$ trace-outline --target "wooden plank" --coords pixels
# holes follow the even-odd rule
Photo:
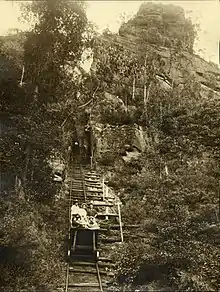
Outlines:
[[[69,283],[68,286],[69,287],[73,288],[76,287],[98,287],[99,289],[100,285],[97,283],[71,283],[73,284]]]
[[[76,266],[94,266],[94,268],[96,264],[93,262],[79,261],[74,261],[73,265]],[[71,266],[70,268],[72,268]]]
[[[118,217],[118,214],[104,213],[98,213],[97,216],[105,216],[114,217]]]
[[[90,192],[99,192],[103,193],[103,192],[102,188],[96,188],[98,187],[94,188],[89,187],[88,189],[87,187],[87,191]]]
[[[99,257],[99,261],[109,262],[113,262],[114,261],[110,258],[104,257]]]
[[[85,176],[84,179],[84,180],[89,181],[100,181],[100,178],[98,177]]]
[[[83,184],[83,180],[79,180],[77,181],[73,181],[71,182],[75,185],[82,185]]]
[[[84,190],[76,189],[72,188],[72,191],[75,192],[84,192]]]
[[[87,188],[94,189],[101,189],[102,191],[102,186],[99,184],[95,185],[87,185]]]
[[[87,182],[84,184],[88,187],[94,187],[94,188],[98,187],[102,187],[101,183],[99,182]]]
[[[78,269],[76,270],[75,271],[73,267],[72,269],[71,267],[70,272],[76,273],[91,274],[97,274],[97,271],[95,270],[91,271],[93,270]]]
[[[99,262],[98,260],[98,265],[101,267],[114,267],[115,265],[115,263],[108,262],[110,263],[106,262]]]
[[[100,180],[96,180],[86,179],[85,180],[86,183],[95,184],[101,184],[101,181]]]
[[[84,175],[91,176],[101,176],[101,175],[95,172],[88,172]]]
[[[75,186],[83,186],[83,182],[75,183],[77,182],[72,182],[72,185]]]
[[[94,181],[89,180],[85,180],[85,182],[88,186],[88,184],[92,184],[96,185],[100,184],[100,181],[98,180],[96,181],[92,180]]]
[[[68,263],[67,270],[66,278],[65,285],[65,292],[68,292],[68,288],[69,278],[69,265]]]
[[[98,264],[96,262],[96,267],[98,280],[100,289],[101,292],[103,292],[103,286],[101,278]]]
[[[118,214],[120,227],[121,241],[122,243],[124,241],[123,236],[122,223],[121,216],[120,203],[116,204],[118,205]]]
[[[121,242],[121,237],[117,236],[119,237],[105,238],[100,239],[100,241],[102,241],[104,243],[112,243]]]
[[[72,268],[71,267],[70,272],[76,273],[91,274],[97,274],[97,271],[95,270],[91,271],[93,270],[89,270],[89,271],[84,269],[80,269],[74,270],[74,268]],[[114,276],[114,273],[107,271],[100,271],[98,272],[102,275],[111,276],[109,277]]]
[[[142,226],[141,224],[126,224],[122,223],[122,225],[124,229],[129,228],[138,228]],[[120,228],[120,225],[118,224],[110,224],[109,227],[111,229],[116,229]]]
[[[93,201],[93,206],[102,207],[107,207],[105,206],[112,207],[115,205],[111,203],[107,203],[102,201],[99,203],[94,203]]]
[[[86,190],[86,192],[95,193],[103,193],[103,191],[101,190]]]

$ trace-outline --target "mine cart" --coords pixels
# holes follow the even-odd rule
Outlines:
[[[97,248],[98,238],[98,230],[94,230],[79,228],[72,228],[70,231],[70,258],[72,259],[87,260],[97,260],[98,258],[98,252]]]

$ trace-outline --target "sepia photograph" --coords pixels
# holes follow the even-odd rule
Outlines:
[[[117,1],[69,0],[0,0],[0,292],[97,292],[220,291],[220,17],[220,0]]]

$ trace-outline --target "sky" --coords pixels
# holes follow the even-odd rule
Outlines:
[[[152,2],[177,5],[183,7],[186,13],[186,16],[191,17],[193,23],[200,23],[200,29],[198,39],[195,44],[196,53],[208,61],[212,61],[219,64],[219,52],[220,28],[220,0],[199,0],[195,1],[191,0],[185,1],[168,0],[166,1],[150,1]],[[126,19],[136,13],[139,7],[145,1],[100,1],[87,1],[87,13],[89,20],[95,24],[100,32],[107,27],[113,32],[117,32],[121,24],[123,15]],[[20,14],[18,3],[19,1],[7,1],[0,0],[0,35],[6,34],[7,30],[11,28],[16,28],[25,29],[26,25],[19,23],[18,18]]]

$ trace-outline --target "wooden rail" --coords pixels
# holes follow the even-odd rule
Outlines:
[[[65,292],[68,292],[69,282],[69,274],[70,268],[68,263],[67,268],[66,279],[65,288]]]
[[[87,197],[86,182],[89,184],[90,180],[92,181],[97,179],[99,180],[102,192],[95,190],[96,194],[100,199],[100,203],[96,203],[97,207],[102,206],[106,208],[106,214],[98,213],[98,214],[106,219],[114,220],[114,216],[119,221],[118,228],[120,231],[120,238],[118,234],[117,242],[121,241],[122,243],[124,240],[122,226],[123,226],[121,216],[120,203],[112,203],[107,200],[108,192],[108,187],[104,183],[104,179],[101,180],[101,177],[94,172],[83,173],[82,165],[80,163],[76,165],[75,173],[70,181],[69,200],[69,226],[71,226],[71,210],[72,204],[74,199],[79,197],[86,202],[89,198],[93,196],[93,192],[89,192]],[[108,275],[109,272],[103,271],[106,267],[112,267],[113,263],[107,261],[111,261],[111,259],[98,257],[98,261],[91,260],[90,262],[86,261],[82,258],[81,262],[77,260],[68,264],[67,267],[66,275],[65,292],[74,291],[70,289],[74,289],[76,291],[81,291],[79,289],[87,289],[90,287],[97,288],[97,292],[103,292],[103,289],[107,287],[107,283],[102,282],[102,277],[108,277],[113,275]],[[85,274],[93,274],[94,280],[93,282],[89,283],[80,280],[77,284],[74,279],[76,275],[74,274],[75,272],[78,276],[80,273]],[[113,214],[109,212],[111,207],[115,206],[118,210]],[[96,249],[94,235],[93,238],[93,244],[94,250]],[[73,246],[75,246],[76,235],[75,234]],[[71,235],[69,231],[69,243],[71,239]],[[88,266],[84,269],[84,265]],[[68,255],[70,255],[69,250],[68,251]],[[71,274],[73,273],[73,278],[72,278]]]
[[[123,236],[122,223],[121,216],[120,203],[118,203],[117,206],[118,206],[118,210],[119,222],[120,227],[121,241],[122,243],[124,241]]]
[[[87,200],[85,185],[84,176],[81,164],[80,165],[80,171],[82,178],[83,189],[85,204]]]
[[[98,277],[99,287],[101,292],[103,292],[102,281],[101,280],[99,268],[98,263],[96,263],[97,279]]]

